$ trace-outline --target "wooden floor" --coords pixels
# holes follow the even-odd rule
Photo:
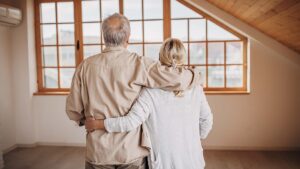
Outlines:
[[[84,169],[84,157],[85,149],[76,147],[54,147],[41,146],[34,148],[18,148],[4,155],[5,167],[4,169]],[[274,152],[252,151],[205,151],[206,169],[300,169],[300,152]]]

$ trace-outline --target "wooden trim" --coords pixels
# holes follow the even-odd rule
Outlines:
[[[56,43],[57,47],[56,45],[57,55],[57,65],[60,66],[60,59],[59,44],[59,36],[58,21],[58,14],[57,10],[58,12],[57,5],[57,1],[55,4],[56,23]],[[60,70],[61,69],[57,68],[57,71],[58,75],[57,73],[58,78],[57,76],[58,79],[57,84],[58,82],[57,86],[58,84],[58,88],[60,88]]]
[[[225,42],[223,43],[224,53],[224,87],[227,88],[227,69],[226,71],[227,66],[226,61],[227,63],[226,59],[227,61],[227,51],[226,53],[227,49],[227,43]]]
[[[123,16],[124,12],[124,4],[123,0],[119,0],[119,10],[120,14],[122,14]]]
[[[248,59],[247,54],[248,56],[248,42],[245,38],[243,41],[243,66],[244,64],[243,69],[243,85],[247,91],[249,90],[248,87],[249,87],[248,84]]]
[[[208,81],[208,65],[207,67],[208,63],[208,41],[207,43],[208,37],[208,30],[207,32],[208,27],[207,20],[205,20],[205,28],[206,26],[205,31],[206,35],[205,33],[206,45],[206,66],[205,64],[206,68],[206,88],[209,86]]]
[[[102,8],[102,0],[99,1],[99,6],[100,12],[99,10],[100,16],[100,24],[102,27],[102,20],[103,22],[102,17],[102,11],[103,13]],[[104,39],[103,36],[102,30],[100,30],[100,39],[101,47],[100,45],[101,49],[102,52],[104,44],[105,43],[103,39]]]
[[[190,65],[190,56],[191,58],[190,51],[190,21],[191,20],[187,19],[187,51],[188,61],[188,65]]]
[[[225,64],[191,64],[186,66],[191,66],[195,67],[196,66],[225,66]],[[227,66],[245,66],[247,65],[241,64],[227,64]]]
[[[53,2],[63,2],[74,1],[72,0],[37,0],[38,3],[42,3]]]
[[[82,19],[82,5],[81,1],[77,0],[75,0],[74,3],[74,17],[75,25],[74,23],[75,29],[75,34],[76,38],[75,39],[75,43],[76,63],[76,68],[79,65],[84,58],[83,53],[83,32],[82,28],[83,24]],[[77,49],[77,42],[79,45],[79,49]]]
[[[36,55],[36,59],[37,67],[36,65],[37,71],[37,81],[38,91],[40,91],[41,90],[43,86],[42,71],[42,67],[41,44],[41,36],[40,19],[40,9],[39,5],[38,0],[36,0],[34,1],[34,5],[35,25],[35,39]]]
[[[206,95],[221,95],[225,94],[228,95],[226,94],[237,95],[247,95],[251,93],[247,91],[204,91]],[[51,92],[37,92],[32,95],[37,96],[55,96],[60,95],[65,96],[69,95],[69,92],[58,92],[55,91]]]
[[[244,92],[246,91],[244,87],[239,87],[235,88],[227,87],[228,88],[222,87],[211,87],[209,88],[204,88],[204,91],[207,91],[218,92],[216,91],[220,92],[218,91],[227,92],[231,91],[234,92],[242,92],[240,91]]]
[[[69,95],[69,92],[60,92],[55,91],[51,92],[37,92],[32,95],[37,96],[51,95],[55,96],[60,95]]]
[[[144,28],[145,30],[144,16],[144,0],[142,0],[142,12],[141,10],[142,14],[142,43],[143,41],[142,49],[142,53],[144,57],[145,55],[145,43],[144,45],[145,39],[145,32]]]
[[[250,92],[246,91],[227,91],[229,90],[223,91],[225,90],[221,91],[205,91],[204,89],[204,93],[207,95],[229,95],[227,94],[234,95],[250,95]]]
[[[163,19],[164,39],[165,40],[170,37],[171,37],[171,4],[170,0],[163,0]]]

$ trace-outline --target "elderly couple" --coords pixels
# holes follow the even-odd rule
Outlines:
[[[186,52],[182,43],[176,39],[167,39],[163,44],[159,53],[159,62],[138,55],[127,50],[128,41],[130,34],[130,24],[126,17],[119,14],[114,14],[103,20],[102,29],[106,48],[99,54],[84,60],[78,67],[74,75],[69,96],[67,97],[66,110],[68,117],[81,125],[85,125],[87,131],[86,140],[86,169],[142,169],[146,168],[159,169],[203,169],[205,165],[201,142],[208,134],[212,127],[212,114],[201,85],[200,74],[197,70],[188,69],[182,66],[186,57]]]

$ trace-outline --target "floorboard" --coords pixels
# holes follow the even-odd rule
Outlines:
[[[84,159],[85,149],[80,147],[65,147],[43,146],[39,146],[34,148],[18,148],[4,155],[5,169],[84,169]],[[293,151],[289,152],[267,151],[214,151],[210,150],[204,152],[206,163],[206,169],[300,169],[300,152]]]

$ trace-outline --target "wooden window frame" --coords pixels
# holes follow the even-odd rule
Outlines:
[[[208,50],[208,42],[224,42],[224,64],[220,64],[224,67],[224,87],[220,88],[204,88],[205,92],[209,94],[248,94],[248,70],[247,55],[248,41],[246,37],[233,30],[224,24],[197,8],[193,6],[187,2],[183,0],[176,0],[179,2],[202,16],[206,21],[206,40],[198,43],[206,43],[206,64],[200,65],[187,65],[192,67],[197,66],[206,66],[206,84],[208,84]],[[42,55],[41,29],[40,6],[41,3],[62,2],[73,2],[74,6],[74,30],[75,38],[74,36],[75,44],[75,56],[76,68],[84,58],[83,47],[84,47],[83,40],[83,32],[82,28],[84,23],[89,23],[82,21],[82,9],[81,4],[82,0],[35,0],[34,6],[35,12],[35,36],[36,50],[37,72],[37,80],[38,92],[34,95],[63,95],[68,94],[70,88],[44,88],[43,76]],[[233,41],[237,41],[242,42],[243,46],[243,64],[237,64],[243,66],[243,87],[239,88],[226,88],[226,68],[229,64],[227,64],[226,63],[226,44]],[[207,19],[236,36],[241,40],[232,40],[210,41],[207,40]],[[163,24],[163,41],[171,36],[171,0],[163,0],[163,19],[152,19],[154,20],[162,20]],[[142,31],[143,37],[142,42],[135,43],[133,42],[128,44],[142,44],[143,48],[143,55],[145,52],[145,44],[151,44],[151,42],[144,42],[144,16],[141,17],[143,18],[138,21],[142,21]],[[119,0],[119,12],[123,15],[124,5],[124,0]],[[59,64],[59,53],[57,53],[58,64],[56,68],[58,69],[58,80],[60,78],[59,70],[61,66]],[[102,33],[100,34],[101,42],[100,40],[101,50],[103,46],[102,37]],[[189,54],[189,44],[195,42],[197,43],[199,41],[193,41],[194,42],[187,41]],[[142,0],[142,15],[144,15],[143,5],[144,0]],[[57,51],[60,45],[56,42]],[[102,18],[100,13],[100,23],[102,23]],[[58,42],[58,32],[56,32],[57,40]],[[57,11],[56,9],[56,21],[57,21]],[[190,18],[181,18],[184,19],[190,20]],[[58,21],[56,24],[56,28],[57,30]],[[146,21],[150,21],[151,19],[146,19]],[[61,83],[58,81],[58,87]],[[86,45],[92,45],[91,43]],[[236,65],[234,64],[230,64],[231,65]]]

